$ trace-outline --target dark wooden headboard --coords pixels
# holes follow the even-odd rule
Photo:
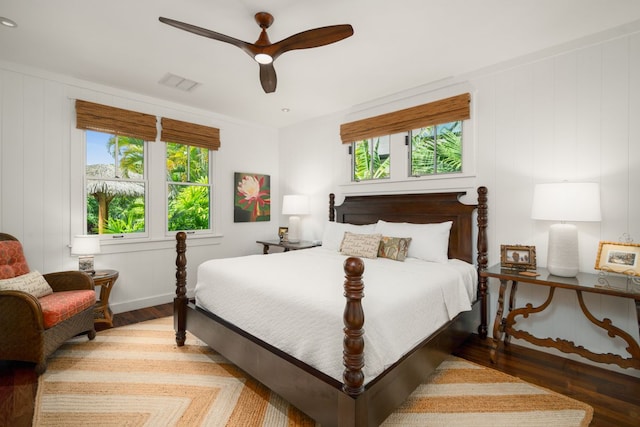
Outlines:
[[[368,196],[347,196],[341,205],[335,207],[335,196],[330,193],[329,219],[336,222],[356,224],[365,224],[376,223],[379,219],[389,222],[428,223],[453,222],[450,234],[449,257],[473,263],[473,213],[479,205],[471,205],[463,204],[459,199],[467,192],[448,192],[446,193],[411,194],[374,195]],[[483,196],[486,209],[486,187],[478,188],[479,204]],[[480,251],[480,235],[477,243]],[[486,225],[486,216],[484,220]]]

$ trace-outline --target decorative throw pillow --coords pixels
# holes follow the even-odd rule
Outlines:
[[[377,256],[382,234],[358,234],[345,231],[343,240],[340,248],[340,252],[345,255],[369,258],[376,258]]]
[[[0,290],[14,290],[26,292],[38,298],[54,293],[53,290],[41,274],[37,270],[29,273],[19,276],[7,279],[0,280]]]
[[[378,257],[387,258],[400,261],[404,261],[408,253],[410,243],[413,238],[402,238],[382,236],[380,241],[378,253]]]
[[[0,241],[0,279],[6,279],[26,274],[30,271],[26,259],[25,259],[21,243],[19,241],[11,240],[6,240],[4,241]]]

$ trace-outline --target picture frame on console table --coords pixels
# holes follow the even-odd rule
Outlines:
[[[536,251],[535,246],[515,245],[501,245],[501,268],[505,268],[517,270],[536,270]]]
[[[278,231],[278,235],[280,242],[283,242],[289,240],[287,239],[288,233],[288,227],[279,227]]]
[[[633,276],[640,276],[640,244],[619,242],[604,241],[600,241],[594,268],[599,270],[623,274]]]

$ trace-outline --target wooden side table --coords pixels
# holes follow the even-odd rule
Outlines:
[[[112,289],[119,276],[119,272],[115,270],[96,270],[95,274],[93,275],[94,285],[96,287],[100,286],[100,292],[99,299],[96,303],[94,310],[94,323],[104,323],[110,327],[113,327],[113,314],[109,306],[109,297]]]
[[[640,330],[640,289],[623,277],[613,275],[603,276],[587,273],[580,273],[574,278],[566,278],[553,275],[541,267],[536,271],[534,276],[528,276],[513,270],[503,269],[497,265],[479,273],[484,277],[495,278],[500,281],[498,304],[493,331],[493,340],[490,356],[491,361],[495,363],[497,350],[501,340],[507,345],[512,337],[522,339],[539,346],[552,347],[566,353],[574,353],[593,361],[604,363],[616,364],[624,368],[630,367],[640,369],[640,346],[630,334],[613,325],[609,318],[598,319],[587,308],[582,293],[593,293],[633,299],[635,302]],[[619,337],[627,343],[626,349],[631,357],[623,357],[612,353],[603,354],[594,352],[565,339],[548,337],[544,338],[537,337],[526,331],[516,328],[518,317],[526,318],[546,309],[550,304],[557,288],[571,290],[575,292],[583,313],[588,320],[598,327],[604,329],[611,338]],[[545,302],[536,307],[529,303],[517,306],[516,295],[519,282],[546,287],[549,293]],[[505,312],[506,290],[511,283],[507,311]]]
[[[259,240],[255,242],[263,245],[263,254],[268,254],[270,246],[272,246],[284,248],[284,251],[306,249],[322,245],[320,243],[316,243],[309,241],[301,241],[297,243],[293,243],[284,241],[274,240]]]

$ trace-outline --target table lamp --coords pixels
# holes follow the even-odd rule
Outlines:
[[[549,230],[547,261],[547,268],[551,274],[563,277],[575,277],[579,270],[578,239],[578,233],[576,225],[566,223],[565,221],[601,221],[599,183],[564,183],[539,184],[535,186],[531,214],[532,219],[562,221],[551,226]]]
[[[95,274],[94,265],[94,255],[101,252],[99,235],[76,235],[73,239],[71,249],[71,255],[79,255],[79,270],[92,275]]]
[[[299,215],[305,215],[309,213],[309,200],[308,196],[302,195],[285,195],[283,198],[283,202],[282,213],[285,215],[290,215],[289,221],[288,236],[289,242],[294,243],[300,242],[302,233],[300,219]]]

